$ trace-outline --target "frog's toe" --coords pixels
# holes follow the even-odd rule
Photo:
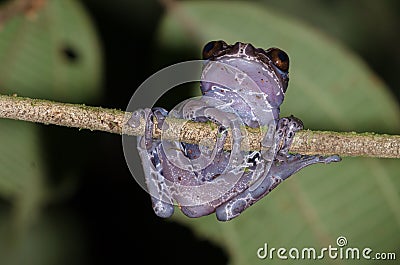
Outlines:
[[[288,156],[289,152],[289,149],[293,141],[296,132],[303,129],[303,123],[300,119],[295,117],[292,114],[290,117],[286,117],[279,119],[277,126],[277,138],[279,147],[278,154],[280,156],[284,157]]]
[[[326,156],[318,155],[307,155],[295,154],[291,154],[286,157],[287,159],[284,161],[289,162],[303,162],[308,164],[306,165],[309,165],[317,163],[323,163],[327,164],[333,162],[339,162],[341,161],[341,157],[337,155]]]
[[[163,108],[159,107],[153,107],[151,110],[153,114],[157,120],[157,125],[158,129],[162,129],[162,127],[166,117],[168,116],[168,111]]]
[[[156,215],[162,218],[167,218],[171,216],[174,212],[174,206],[171,204],[163,202],[159,200],[153,199],[153,209]]]
[[[337,155],[331,155],[333,156],[328,156],[323,158],[324,163],[339,162],[341,161],[341,157]]]
[[[182,206],[180,207],[182,212],[187,216],[191,218],[195,218],[200,217],[211,214],[212,213],[215,211],[215,208],[210,205],[198,205],[196,206]]]
[[[228,221],[236,217],[241,214],[244,210],[248,208],[250,205],[246,200],[245,198],[236,198],[220,206],[216,209],[216,216],[219,221]]]

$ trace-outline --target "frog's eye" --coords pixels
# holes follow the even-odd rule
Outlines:
[[[287,72],[289,68],[289,58],[287,54],[283,51],[277,48],[271,48],[267,50],[267,55],[275,66],[280,70],[284,72]]]
[[[202,56],[203,54],[203,59],[209,59],[210,57],[218,55],[221,51],[221,50],[225,49],[227,45],[225,42],[220,40],[221,41],[212,41],[206,44],[203,49]]]

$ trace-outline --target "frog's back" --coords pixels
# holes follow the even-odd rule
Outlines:
[[[232,107],[248,126],[253,127],[267,125],[271,118],[276,121],[279,117],[279,108],[283,101],[287,85],[288,80],[288,59],[286,54],[278,49],[266,50],[255,48],[250,44],[237,42],[235,45],[228,45],[222,41],[215,41],[206,45],[203,51],[203,58],[210,61],[204,67],[201,78],[202,79],[201,88],[203,95],[221,100]],[[276,66],[271,57],[277,50],[283,53],[282,59],[287,60],[287,63],[280,69]]]

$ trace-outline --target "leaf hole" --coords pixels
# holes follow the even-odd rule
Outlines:
[[[72,63],[77,63],[80,59],[80,55],[77,49],[70,45],[64,45],[61,50],[62,56],[67,62]]]

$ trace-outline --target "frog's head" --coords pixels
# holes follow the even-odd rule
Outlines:
[[[267,96],[268,101],[272,107],[279,108],[283,101],[288,84],[289,57],[285,52],[277,48],[270,48],[266,50],[259,48],[255,48],[252,44],[237,42],[233,45],[229,45],[220,39],[219,41],[211,41],[204,46],[202,54],[204,60],[217,61],[238,68],[248,75],[259,87]],[[202,86],[202,90],[203,94],[207,94],[211,87],[207,86]]]

